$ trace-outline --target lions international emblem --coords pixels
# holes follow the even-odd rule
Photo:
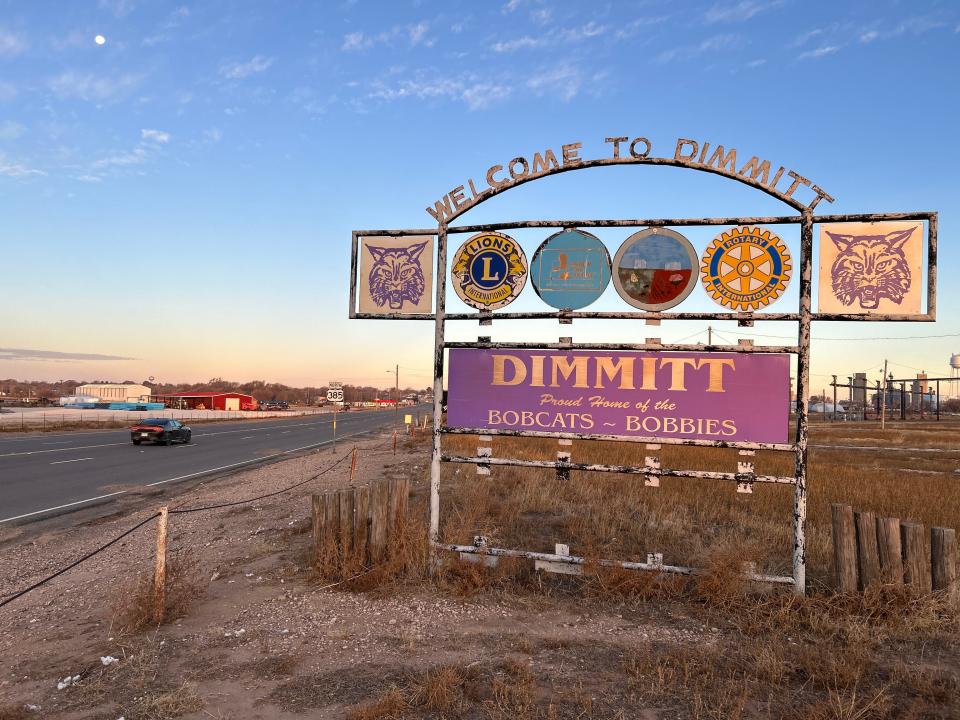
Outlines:
[[[526,256],[517,242],[508,236],[497,232],[483,232],[471,237],[459,248],[454,257],[451,272],[455,291],[462,301],[472,307],[483,310],[493,310],[506,306],[518,296],[525,285],[528,269]]]
[[[777,300],[785,290],[790,278],[792,269],[790,253],[781,239],[769,230],[761,227],[742,226],[723,232],[713,240],[704,253],[701,266],[702,282],[706,290],[717,303],[734,310],[747,312],[757,310]]]

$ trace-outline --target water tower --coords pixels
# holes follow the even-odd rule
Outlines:
[[[950,359],[951,375],[951,396],[957,396],[957,381],[960,380],[960,352],[952,354]]]

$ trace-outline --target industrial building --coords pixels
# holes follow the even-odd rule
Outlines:
[[[92,383],[78,386],[74,391],[74,395],[89,398],[95,398],[102,402],[139,402],[146,401],[152,391],[144,385],[104,383]]]
[[[151,396],[151,400],[165,403],[168,407],[182,409],[208,409],[233,411],[246,410],[257,410],[258,402],[253,396],[241,393],[208,391],[205,392],[196,392],[176,393]]]

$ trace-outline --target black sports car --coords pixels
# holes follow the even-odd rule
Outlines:
[[[171,445],[175,440],[185,443],[191,443],[191,428],[173,419],[155,418],[147,418],[131,428],[131,439],[134,445],[139,445],[145,441]]]

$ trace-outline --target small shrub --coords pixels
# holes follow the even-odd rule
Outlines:
[[[166,623],[186,615],[191,605],[205,590],[197,558],[191,553],[185,551],[171,554],[167,562],[166,571],[165,606],[161,622]],[[129,632],[136,632],[156,624],[154,594],[154,580],[152,571],[138,573],[137,577],[121,590],[114,603],[114,621],[121,630]]]

